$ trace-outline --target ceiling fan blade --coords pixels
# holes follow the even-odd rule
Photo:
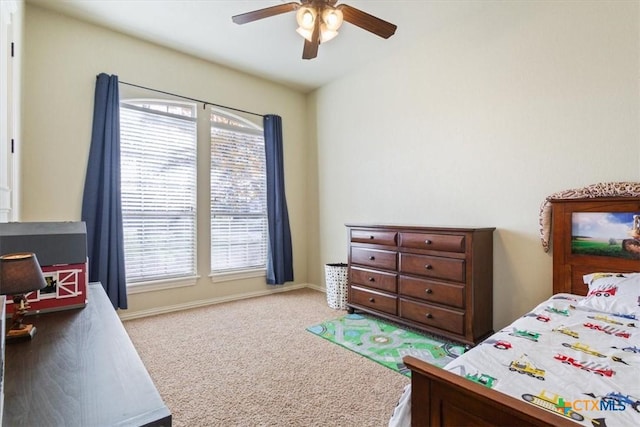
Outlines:
[[[316,19],[314,27],[312,34],[311,42],[305,38],[302,59],[314,59],[317,55],[320,42],[320,19]]]
[[[300,1],[303,5],[311,3],[324,3],[333,6],[339,0],[319,0],[321,1],[315,0],[300,0]]]
[[[395,33],[397,26],[374,16],[355,8],[345,4],[341,4],[336,7],[342,11],[344,20],[363,29],[373,33],[383,38],[387,39]]]
[[[297,10],[300,6],[300,4],[296,2],[290,2],[284,4],[278,5],[257,10],[233,16],[232,21],[237,24],[243,24],[251,22],[273,16]]]

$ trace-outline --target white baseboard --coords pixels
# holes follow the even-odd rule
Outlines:
[[[322,292],[326,293],[326,289],[327,288],[323,287],[313,284],[306,284],[305,287],[309,288]]]
[[[119,317],[123,321],[146,317],[189,309],[239,300],[295,290],[305,288],[309,288],[317,291],[326,292],[326,288],[311,284],[299,284],[295,285],[291,285],[258,291],[222,297],[218,297],[204,300],[190,301],[192,302],[154,308],[146,310],[137,311],[130,313],[123,311],[118,312]]]

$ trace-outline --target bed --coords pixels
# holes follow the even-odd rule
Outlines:
[[[603,197],[590,199],[550,199],[552,207],[551,219],[553,262],[553,295],[547,300],[535,305],[532,310],[441,369],[413,357],[405,356],[404,363],[412,372],[411,384],[404,392],[389,424],[395,426],[522,426],[526,425],[549,426],[640,426],[640,305],[640,251],[636,251],[640,236],[640,197]],[[586,226],[608,228],[608,233],[597,238],[582,230]]]

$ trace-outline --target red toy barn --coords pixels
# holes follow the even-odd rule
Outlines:
[[[25,295],[30,306],[29,314],[83,307],[87,304],[87,288],[88,282],[86,232],[86,225],[82,222],[24,222],[22,223],[6,223],[0,224],[0,255],[21,252],[34,252],[37,257],[47,283],[46,287],[38,291],[31,292]],[[7,314],[13,313],[13,302],[11,296],[7,296],[6,307]]]

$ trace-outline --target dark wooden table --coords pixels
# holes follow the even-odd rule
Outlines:
[[[88,305],[83,308],[30,316],[26,318],[38,328],[33,341],[6,344],[5,349],[4,409],[2,426],[80,426],[84,427],[105,426],[171,426],[171,413],[164,403],[100,283],[93,283],[88,286]]]

